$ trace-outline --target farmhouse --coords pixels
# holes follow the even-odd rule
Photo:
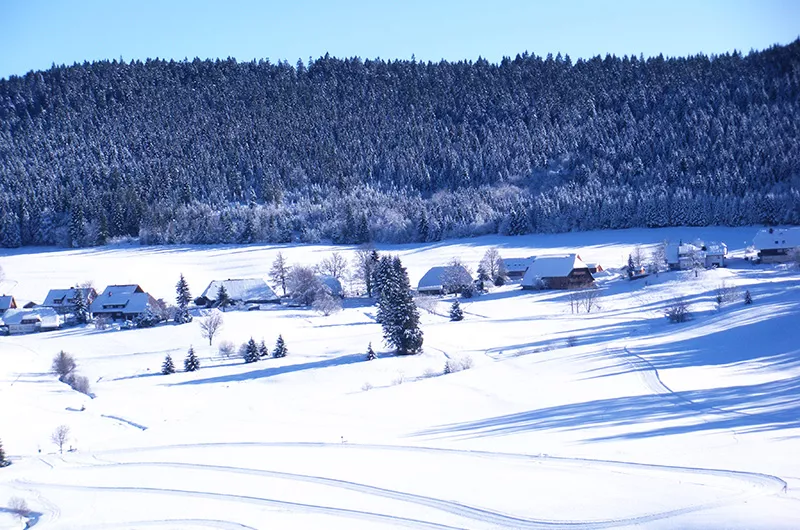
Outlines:
[[[83,300],[85,308],[89,308],[92,301],[98,296],[94,288],[73,288],[66,289],[56,289],[50,290],[41,306],[54,309],[56,313],[61,315],[74,313],[76,301],[79,297]]]
[[[447,294],[458,292],[464,287],[472,284],[474,280],[469,272],[461,265],[455,266],[440,266],[431,268],[419,281],[417,291],[422,294]]]
[[[518,280],[522,278],[529,267],[535,260],[535,256],[531,256],[526,258],[508,258],[502,259],[507,273],[507,277],[511,280]]]
[[[679,242],[678,244],[672,243],[667,244],[666,249],[667,264],[670,270],[688,270],[694,268],[695,265],[705,264],[706,255],[702,249],[702,244],[691,244]]]
[[[565,289],[591,286],[595,281],[587,266],[576,253],[559,256],[548,256],[538,257],[528,269],[521,283],[523,289]]]
[[[0,316],[10,309],[16,309],[17,305],[15,300],[13,296],[2,295],[4,296],[0,296]]]
[[[61,318],[51,308],[38,308],[30,310],[18,310],[12,309],[6,312],[3,316],[3,331],[11,335],[31,333],[42,331],[51,330],[59,328],[61,324]]]
[[[754,238],[754,245],[758,252],[758,258],[761,263],[777,263],[790,261],[794,250],[800,248],[800,226],[795,228],[781,229],[770,228],[759,231]]]
[[[156,300],[142,289],[139,285],[110,285],[96,298],[91,302],[90,311],[95,317],[102,316],[117,320],[132,320],[145,314],[148,309],[153,310],[157,305]]]
[[[328,275],[316,275],[322,285],[324,289],[326,289],[330,295],[336,297],[340,298],[344,298],[344,291],[341,283],[336,277]]]
[[[200,300],[204,302],[206,306],[212,307],[216,305],[216,300],[220,287],[224,286],[230,300],[234,304],[255,304],[280,303],[280,299],[262,278],[248,278],[246,279],[237,279],[215,280],[210,283],[203,293]]]

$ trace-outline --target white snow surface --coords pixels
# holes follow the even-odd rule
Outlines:
[[[576,253],[607,268],[598,278],[600,309],[573,315],[566,292],[522,290],[514,283],[462,302],[465,320],[451,323],[446,315],[452,296],[441,297],[434,312],[421,311],[425,351],[417,356],[394,357],[383,344],[373,305],[363,298],[345,299],[344,310],[327,317],[304,309],[282,307],[223,313],[224,325],[211,347],[201,336],[199,322],[137,330],[96,330],[90,325],[24,336],[0,337],[0,439],[13,464],[0,470],[0,530],[25,526],[8,511],[11,497],[23,498],[33,512],[28,522],[38,529],[476,528],[800,528],[800,271],[787,266],[753,265],[741,259],[757,228],[674,228],[467,239],[427,244],[377,247],[379,251],[400,254],[413,286],[430,267],[457,258],[474,269],[488,247],[508,256]],[[51,287],[92,279],[96,285],[136,283],[157,298],[174,301],[177,276],[183,272],[194,294],[216,277],[265,277],[278,251],[294,263],[313,265],[335,250],[350,258],[356,249],[321,245],[254,245],[171,247],[115,246],[81,250],[27,249],[0,251],[7,288],[20,304],[43,298]],[[730,267],[700,272],[679,271],[628,282],[616,273],[634,247],[681,239],[724,240],[731,251]],[[249,364],[217,354],[220,341],[264,340],[271,347],[280,333],[288,344],[288,357]],[[80,374],[89,377],[94,398],[75,392],[49,373],[52,357],[61,349],[75,356]],[[179,369],[190,345],[201,359],[200,371],[162,376],[159,367],[168,353]],[[662,312],[677,296],[686,299],[694,318],[683,324],[667,324]],[[722,282],[754,297],[752,306],[735,301],[716,309],[716,287]],[[70,435],[63,455],[49,439],[56,426],[69,425]],[[445,360],[471,358],[473,368],[442,376]],[[379,359],[366,362],[365,353],[371,341]]]

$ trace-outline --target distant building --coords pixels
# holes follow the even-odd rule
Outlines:
[[[14,309],[8,310],[3,316],[2,323],[3,332],[14,335],[19,334],[24,334],[57,329],[61,326],[62,321],[60,317],[53,309],[47,308],[37,308],[32,310]]]
[[[74,313],[76,301],[79,296],[84,300],[84,307],[89,308],[92,302],[97,296],[97,294],[94,288],[71,288],[67,289],[56,289],[50,290],[41,306],[51,308],[61,315]]]
[[[102,316],[115,320],[133,320],[143,315],[149,310],[154,310],[157,306],[156,300],[142,289],[139,285],[110,285],[98,296],[91,302],[90,311],[94,317]]]
[[[678,243],[670,243],[666,245],[666,253],[667,263],[670,270],[689,270],[697,266],[705,266],[706,255],[702,248],[702,243],[691,244],[680,242]]]
[[[504,258],[503,262],[507,272],[507,277],[511,280],[518,280],[522,278],[529,267],[535,260],[535,256],[530,256],[525,258]]]
[[[0,296],[0,316],[10,309],[16,309],[17,305],[15,300],[13,296],[8,295]]]
[[[238,279],[216,280],[212,281],[205,290],[198,301],[203,303],[209,307],[213,307],[217,305],[217,297],[220,287],[224,286],[229,298],[233,304],[243,304],[247,305],[254,304],[280,303],[280,299],[262,278],[247,278],[245,279]]]
[[[720,242],[705,244],[702,248],[705,252],[705,264],[706,268],[719,267],[727,267],[727,257],[728,253],[727,244]]]
[[[800,248],[800,226],[795,228],[781,229],[770,228],[759,231],[754,238],[753,243],[758,252],[759,261],[763,263],[777,263],[791,261],[793,251]]]
[[[595,274],[601,272],[605,270],[600,263],[586,263],[586,264],[589,269],[590,273]]]
[[[341,283],[338,279],[333,276],[327,275],[316,275],[322,285],[331,295],[335,297],[344,298],[344,291]]]
[[[422,294],[448,294],[460,291],[461,287],[471,285],[474,281],[471,275],[464,267],[460,266],[443,266],[433,267],[427,271],[425,275],[419,280],[417,291]]]
[[[588,287],[594,284],[594,279],[587,266],[576,253],[557,256],[540,256],[531,264],[521,282],[523,289],[564,289]]]

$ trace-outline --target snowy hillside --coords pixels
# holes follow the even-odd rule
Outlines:
[[[675,228],[468,239],[433,244],[378,247],[380,251],[399,254],[414,286],[427,269],[458,257],[474,270],[487,248],[497,246],[504,258],[576,252],[586,261],[601,263],[599,308],[589,313],[571,313],[568,292],[523,290],[513,283],[462,303],[466,319],[453,323],[446,316],[453,297],[440,297],[434,312],[421,311],[424,354],[395,358],[384,348],[374,306],[359,298],[345,299],[344,310],[327,317],[309,310],[278,307],[224,313],[224,325],[211,347],[201,335],[199,322],[130,330],[97,330],[91,325],[32,335],[0,337],[0,440],[13,465],[0,469],[0,529],[22,527],[9,510],[11,498],[25,499],[37,528],[389,528],[625,528],[798,528],[800,517],[800,271],[784,266],[755,266],[741,259],[756,229],[680,229]],[[137,283],[154,295],[172,301],[178,275],[183,272],[195,297],[214,279],[265,277],[279,250],[293,263],[314,265],[336,250],[351,258],[354,248],[317,246],[111,247],[75,250],[32,249],[0,252],[6,279],[0,290],[14,295],[19,305],[43,299],[47,291],[91,279],[99,290],[108,284]],[[730,267],[699,272],[669,272],[629,282],[616,273],[634,246],[697,238],[725,241],[732,252]],[[250,364],[218,354],[219,342],[262,341],[271,349],[280,333],[287,342],[289,356]],[[75,356],[80,374],[88,376],[95,398],[74,391],[49,373],[51,360],[61,349]],[[752,306],[738,299],[717,308],[715,291],[722,282],[753,295]],[[662,313],[677,297],[684,297],[694,318],[670,325]],[[191,345],[200,357],[200,371],[183,373],[183,359]],[[59,425],[70,427],[62,455],[50,437]],[[472,362],[471,369],[443,375],[447,360]],[[164,377],[159,368],[168,353],[180,371]],[[371,341],[379,358],[367,363],[365,353]]]

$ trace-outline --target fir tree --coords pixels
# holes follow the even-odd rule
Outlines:
[[[366,360],[370,361],[376,359],[376,355],[372,347],[371,342],[370,342],[368,346],[368,348],[366,356]]]
[[[216,301],[218,306],[224,311],[227,306],[231,305],[231,300],[225,288],[224,284],[220,284],[220,286],[217,293],[217,297]]]
[[[382,258],[381,265],[384,277],[379,285],[378,315],[377,320],[382,325],[384,338],[389,345],[394,347],[398,354],[415,354],[421,351],[423,340],[423,333],[419,328],[419,314],[412,296],[407,272],[398,256],[392,258]]]
[[[269,357],[269,351],[264,341],[263,338],[259,345],[258,350],[258,354],[260,358],[265,358]]]
[[[634,262],[633,257],[630,253],[629,256],[627,265],[629,279],[633,277],[634,275]]]
[[[246,346],[243,358],[244,358],[245,363],[254,363],[260,359],[259,348],[255,340],[251,337]]]
[[[188,351],[186,359],[184,361],[184,369],[188,372],[192,372],[200,369],[200,364],[199,360],[195,354],[193,347],[190,347]]]
[[[170,355],[167,354],[164,361],[162,365],[161,374],[167,375],[175,373],[175,369],[173,361]]]
[[[191,295],[188,284],[181,272],[179,280],[176,285],[176,300],[178,309],[175,316],[175,323],[180,324],[186,323],[191,321],[188,309],[189,304],[191,301]]]
[[[449,314],[451,321],[460,321],[464,319],[463,311],[458,301],[459,300],[454,300],[451,306]]]
[[[2,444],[2,440],[0,440],[0,467],[4,466],[6,462],[6,457]]]
[[[274,358],[280,358],[285,357],[288,353],[288,351],[283,338],[280,334],[276,342],[276,345],[272,353]]]
[[[746,290],[744,297],[744,303],[745,305],[749,305],[752,304],[752,297],[749,290]]]
[[[76,288],[75,291],[74,306],[73,313],[77,322],[81,324],[87,323],[89,316],[89,312],[87,306],[87,301],[84,297],[84,289]]]
[[[279,286],[282,290],[284,298],[287,293],[287,283],[291,270],[287,262],[282,253],[278,252],[270,270],[269,275],[274,285]]]

